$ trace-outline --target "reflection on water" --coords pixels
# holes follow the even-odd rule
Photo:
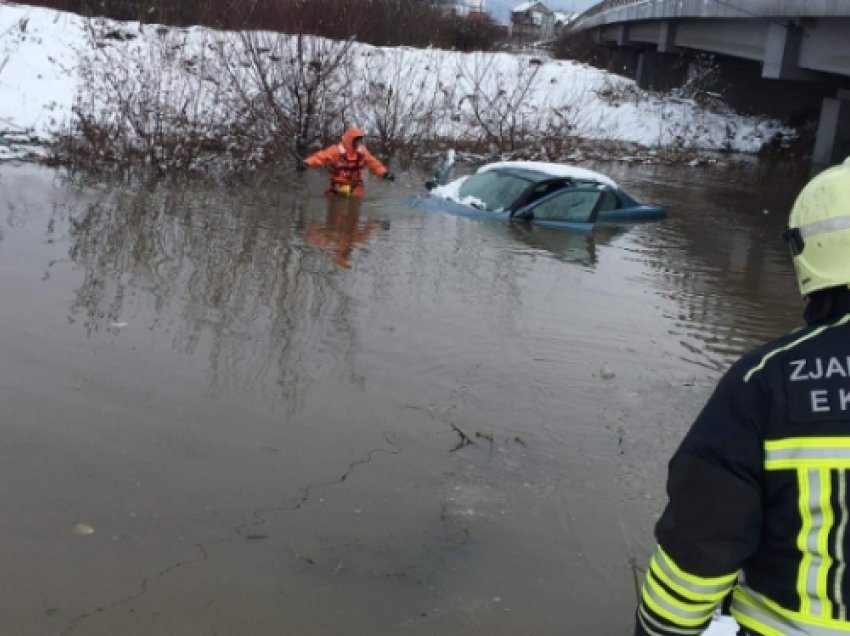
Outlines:
[[[627,232],[628,228],[624,226],[605,226],[601,225],[592,232],[578,232],[554,230],[533,225],[517,223],[509,226],[509,232],[512,238],[529,246],[534,249],[549,252],[561,261],[578,264],[591,268],[598,262],[597,243],[604,245],[610,244],[615,238]]]
[[[41,168],[4,166],[0,181],[0,418],[5,424],[2,454],[10,479],[0,484],[0,501],[18,514],[0,517],[0,531],[8,547],[0,561],[16,588],[4,595],[3,616],[12,634],[242,633],[245,616],[252,616],[252,633],[548,634],[555,624],[583,634],[628,634],[635,602],[630,562],[646,562],[654,519],[662,503],[665,462],[720,373],[741,352],[798,324],[801,310],[790,264],[778,236],[803,174],[757,163],[722,170],[596,164],[640,199],[664,204],[671,214],[664,223],[598,227],[591,233],[576,233],[412,211],[388,197],[397,192],[376,182],[365,201],[332,199],[269,177],[258,184],[87,183]],[[95,530],[86,540],[63,531],[80,522]]]
[[[326,202],[327,206],[327,213],[324,221],[310,221],[304,226],[303,233],[307,243],[329,254],[336,265],[347,269],[351,267],[352,254],[355,247],[368,245],[380,225],[374,220],[361,221],[361,199],[357,197],[328,197]]]
[[[645,263],[649,268],[646,277],[662,296],[672,301],[664,313],[670,320],[670,335],[680,340],[683,360],[716,371],[724,369],[742,352],[801,324],[802,304],[798,297],[791,264],[780,236],[795,195],[809,177],[795,167],[753,163],[719,171],[681,168],[643,167],[638,171],[623,170],[620,179],[644,198],[663,201],[670,209],[670,218],[664,224],[640,226],[632,234],[631,258]]]
[[[174,334],[174,347],[188,355],[207,354],[207,377],[212,390],[225,383],[263,392],[275,385],[293,409],[303,389],[323,366],[349,359],[354,337],[349,324],[349,298],[333,284],[333,271],[323,266],[324,252],[330,252],[333,264],[350,268],[353,247],[368,243],[380,226],[373,220],[360,221],[359,203],[348,198],[328,201],[325,219],[315,221],[311,208],[325,207],[324,198],[303,203],[276,190],[257,191],[249,187],[210,187],[159,182],[106,188],[97,200],[75,211],[70,221],[69,257],[82,268],[83,279],[71,308],[72,316],[83,315],[83,323],[89,334],[123,321],[129,311],[136,311],[140,295],[149,296],[151,329],[167,329]],[[302,355],[305,342],[311,343],[310,356]],[[303,241],[321,250],[318,254],[304,247]],[[313,348],[315,339],[324,344]]]

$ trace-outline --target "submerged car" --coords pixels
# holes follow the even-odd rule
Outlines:
[[[574,229],[590,229],[597,223],[614,223],[657,220],[665,218],[666,213],[663,207],[639,203],[607,176],[584,168],[541,162],[507,161],[488,164],[478,169],[476,173],[442,185],[436,181],[425,185],[430,189],[429,196],[417,199],[411,205],[419,209],[444,211],[461,216],[527,221],[539,226]],[[449,170],[444,165],[442,171],[444,178]],[[446,165],[451,166],[451,156]]]

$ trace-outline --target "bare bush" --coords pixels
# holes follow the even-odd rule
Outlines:
[[[589,31],[573,31],[568,28],[559,33],[554,42],[552,48],[553,56],[557,59],[572,59],[603,68],[607,66],[611,58],[611,50],[598,42],[595,36]]]
[[[421,158],[449,145],[480,154],[561,160],[582,145],[582,138],[610,139],[619,133],[608,119],[619,108],[630,109],[637,119],[644,110],[663,111],[657,145],[670,147],[673,154],[700,142],[717,143],[707,138],[717,124],[693,102],[680,95],[662,95],[640,90],[633,82],[616,77],[601,81],[569,73],[570,84],[560,83],[559,67],[533,57],[502,54],[449,54],[440,50],[379,49],[348,40],[336,41],[304,35],[289,36],[265,31],[235,32],[128,25],[92,20],[86,54],[80,68],[84,86],[74,107],[75,120],[65,149],[80,162],[111,163],[118,166],[143,165],[160,171],[204,169],[213,163],[226,169],[250,170],[261,164],[303,157],[316,148],[335,142],[348,125],[365,127],[374,152],[387,161]]]
[[[389,162],[401,151],[406,151],[408,161],[412,160],[414,153],[420,155],[431,151],[439,134],[439,124],[451,111],[453,98],[439,80],[439,52],[432,51],[422,64],[423,53],[403,50],[391,53],[377,50],[372,54],[361,57],[359,63],[348,68],[349,84],[364,87],[356,93],[350,110],[356,117],[356,122],[370,132],[372,148]]]
[[[557,105],[551,105],[542,113],[535,136],[533,146],[537,148],[542,159],[553,162],[562,160],[574,150],[579,141],[579,131],[589,129],[592,125],[598,129],[603,126],[601,114],[595,113],[590,104],[593,95],[588,91],[575,91],[568,102]],[[590,120],[595,117],[595,121]]]
[[[682,86],[670,92],[674,95],[686,99],[693,99],[696,103],[706,106],[717,106],[720,75],[720,68],[713,55],[709,54],[698,54],[693,57],[689,65],[686,78]]]
[[[344,125],[344,102],[350,89],[344,80],[343,70],[350,64],[351,41],[337,42],[300,35],[288,37],[266,32],[247,32],[229,37],[220,51],[220,60],[235,99],[231,105],[239,116],[236,128],[244,138],[244,143],[263,147],[270,157],[284,152],[301,158],[312,148],[330,136],[332,131]]]
[[[85,87],[75,105],[76,120],[65,148],[79,162],[112,163],[118,166],[143,165],[159,170],[195,170],[215,161],[239,169],[249,169],[260,164],[303,157],[316,148],[334,142],[345,127],[356,125],[366,128],[374,151],[387,161],[397,158],[408,162],[451,144],[476,152],[532,154],[554,160],[568,150],[579,129],[586,125],[588,91],[576,86],[573,94],[547,101],[545,97],[554,78],[544,84],[540,74],[541,62],[533,58],[476,54],[457,59],[440,51],[385,50],[307,36],[288,36],[267,32],[220,33],[208,31],[138,27],[142,33],[116,33],[114,26],[94,21],[90,30],[89,53],[81,67]]]
[[[487,56],[474,54],[462,60],[458,70],[458,77],[466,94],[462,98],[483,138],[495,151],[503,153],[516,150],[536,128],[536,113],[530,106],[532,94],[540,88],[536,82],[542,62],[536,58]],[[513,64],[513,70],[504,70]]]
[[[607,76],[601,87],[595,89],[594,92],[598,98],[604,102],[613,106],[618,106],[627,103],[632,103],[636,104],[646,99],[646,92],[642,89],[633,81],[615,76]]]
[[[205,42],[191,41],[183,31],[165,29],[151,47],[105,37],[103,23],[92,21],[88,32],[90,53],[81,60],[80,71],[84,87],[74,105],[75,120],[74,141],[67,147],[73,152],[96,161],[142,164],[157,170],[191,168],[205,155],[223,151],[221,134],[228,126],[223,101],[224,93],[210,67],[214,60],[209,57]]]
[[[344,123],[345,82],[341,70],[347,65],[351,42],[337,42],[301,36],[290,37],[266,32],[231,34],[202,33],[163,29],[152,47],[143,48],[122,41],[105,43],[102,31],[95,26],[90,30],[90,52],[81,65],[84,88],[75,105],[75,124],[65,148],[77,158],[122,164],[141,164],[158,169],[193,170],[216,157],[246,168],[285,157],[300,157],[336,132]]]

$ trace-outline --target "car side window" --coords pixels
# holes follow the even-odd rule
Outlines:
[[[525,200],[521,202],[522,207],[530,204],[563,187],[562,183],[543,182],[530,190]]]
[[[583,222],[589,222],[597,202],[602,193],[598,191],[567,191],[554,196],[533,208],[533,219],[540,220]]]
[[[616,196],[610,191],[605,191],[602,197],[602,201],[600,207],[600,211],[612,210],[620,208],[620,203]]]

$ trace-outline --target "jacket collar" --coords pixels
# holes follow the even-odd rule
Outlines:
[[[357,148],[358,149],[353,149],[349,152],[341,142],[338,147],[340,154],[348,156],[352,154],[356,156],[357,155],[364,155],[364,149],[362,145]]]
[[[850,288],[843,286],[815,292],[810,295],[804,312],[804,317],[808,325],[823,323],[828,323],[850,312]]]

